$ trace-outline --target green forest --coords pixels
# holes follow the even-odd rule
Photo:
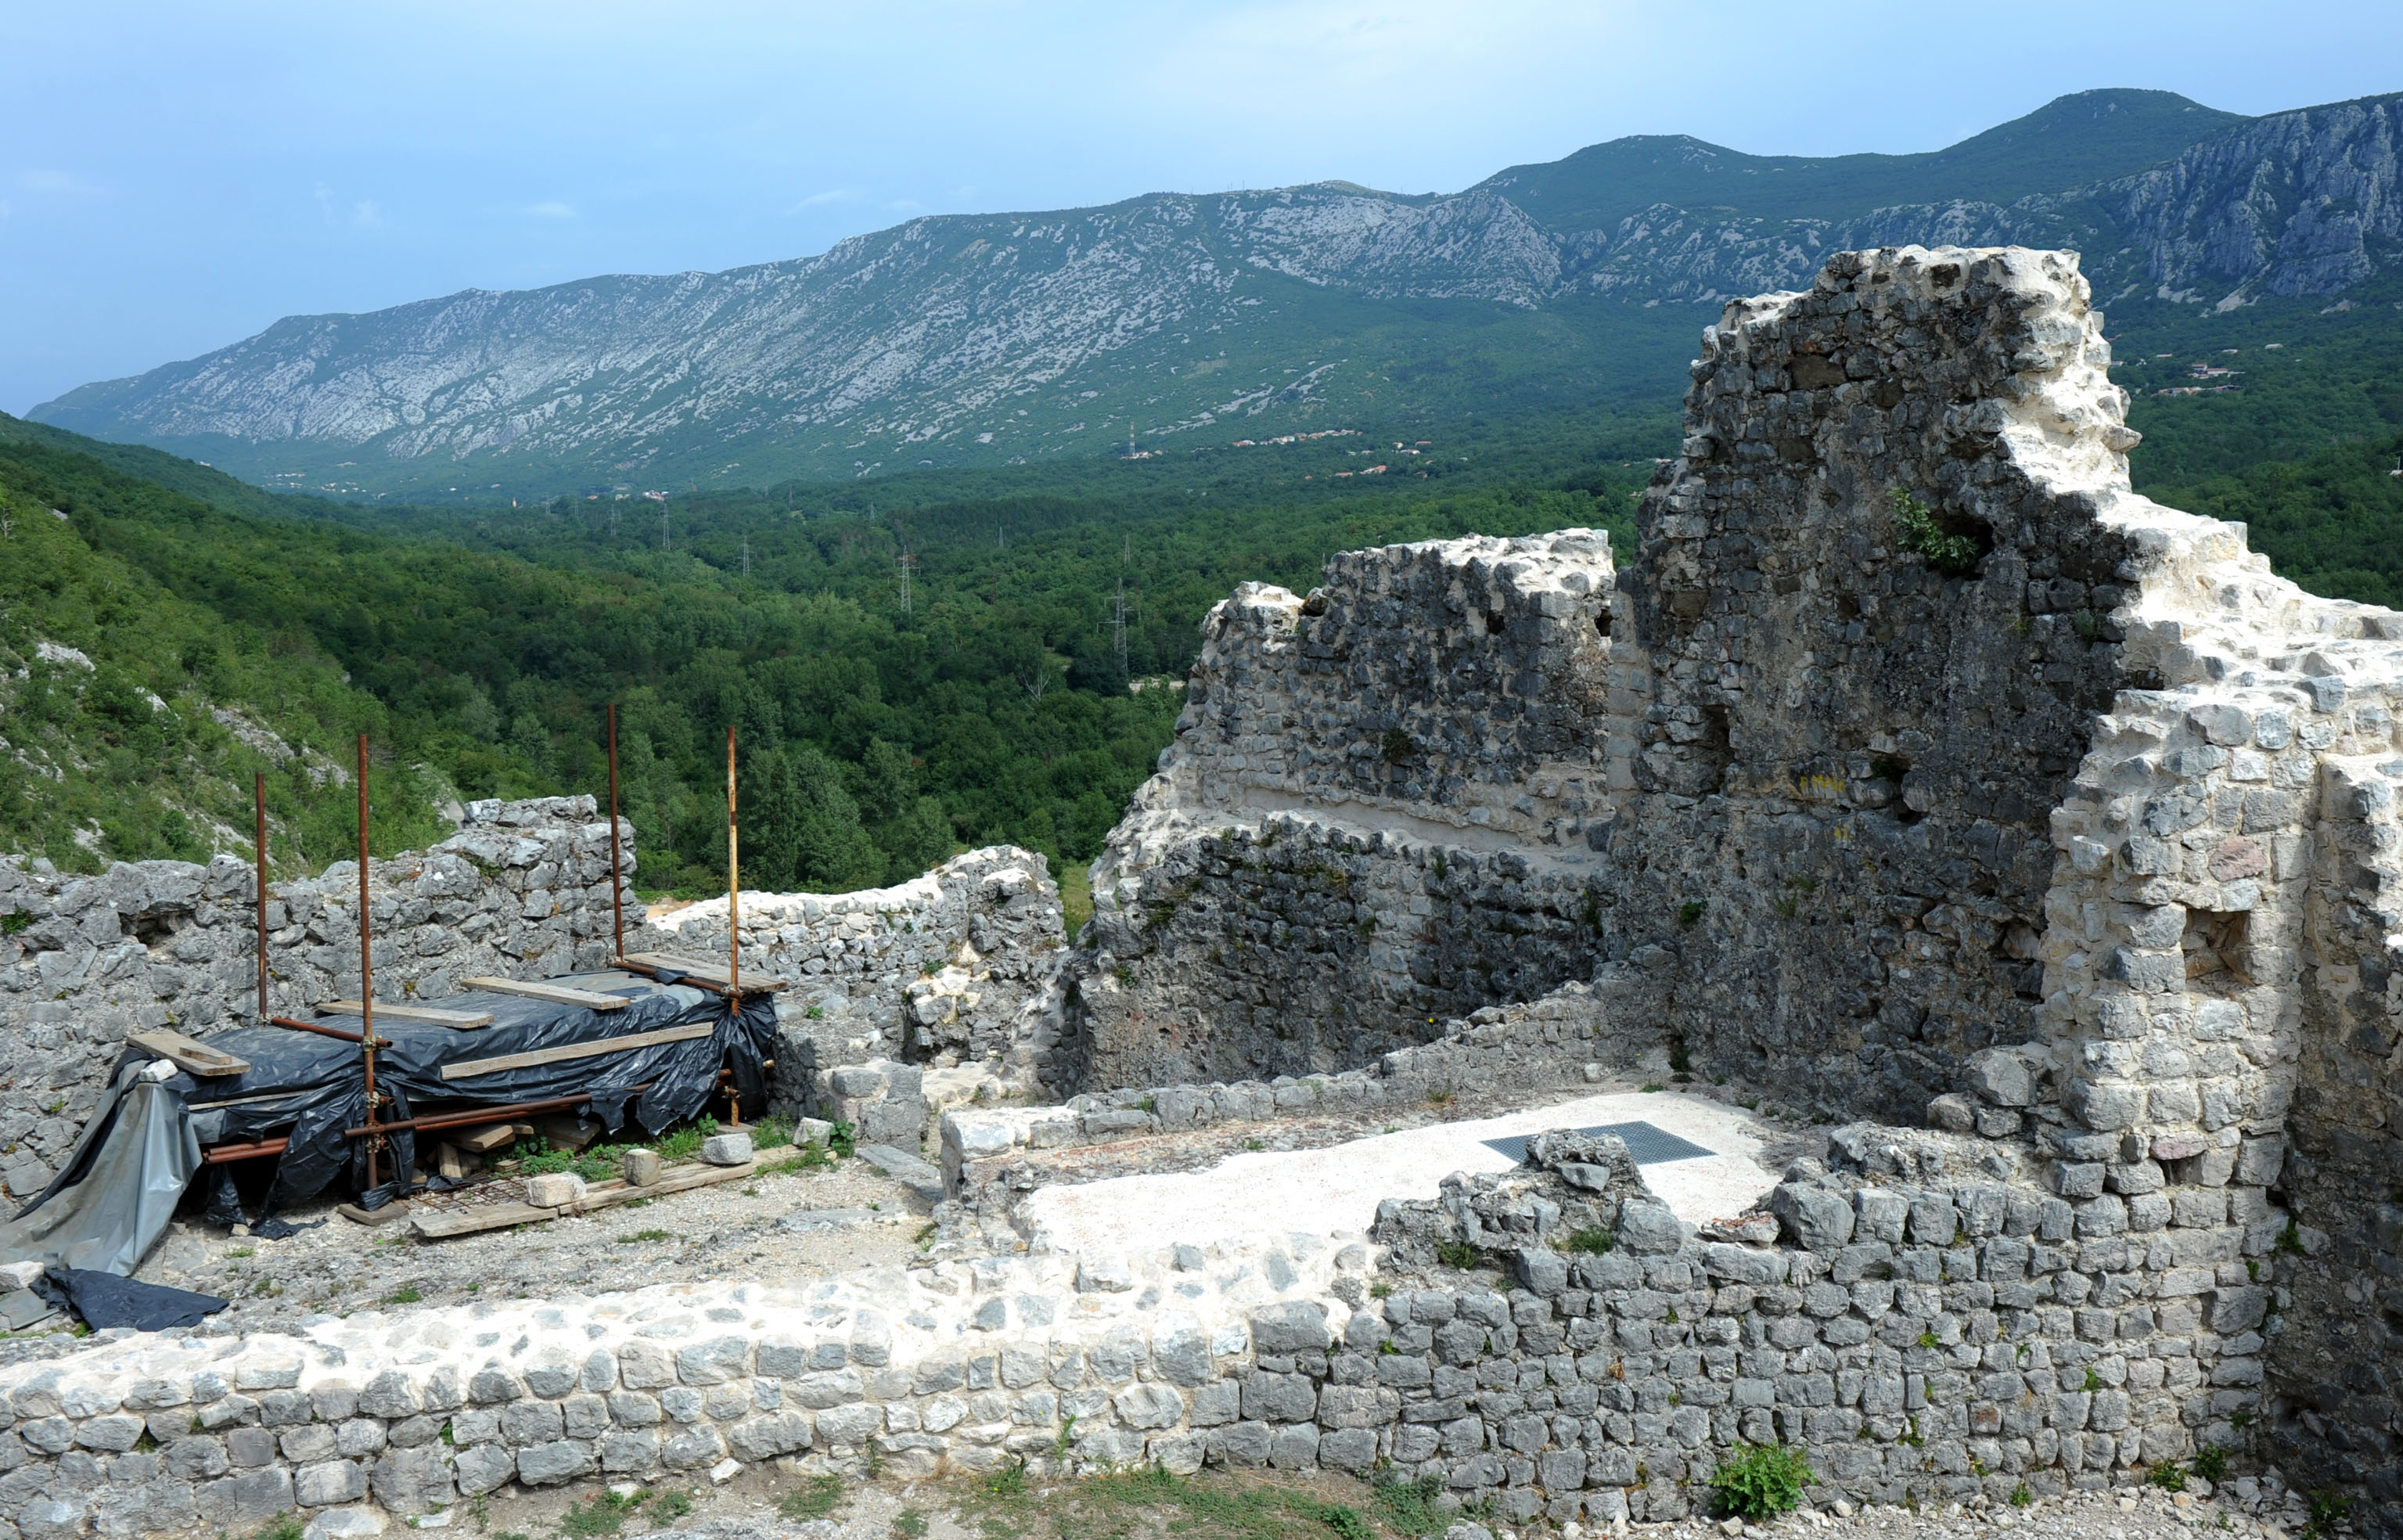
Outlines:
[[[622,804],[638,829],[644,888],[693,894],[723,882],[723,732],[736,726],[743,787],[745,885],[831,891],[903,880],[960,847],[1008,839],[1066,863],[1088,861],[1171,736],[1203,611],[1246,577],[1307,587],[1330,551],[1397,540],[1627,522],[1632,492],[1650,467],[1591,466],[1542,487],[1471,473],[1409,479],[1406,489],[1278,493],[1279,477],[1227,479],[1119,499],[1037,492],[901,506],[894,491],[804,484],[669,501],[560,499],[539,508],[399,519],[259,492],[184,462],[11,422],[0,442],[0,492],[12,510],[0,587],[0,665],[27,673],[3,719],[23,759],[0,761],[0,841],[70,867],[248,848],[250,775],[270,772],[273,861],[286,870],[315,869],[347,852],[352,735],[370,734],[379,851],[439,837],[438,806],[451,799],[604,789],[606,705],[619,704]],[[41,644],[77,649],[92,665],[41,658]]]
[[[440,838],[443,805],[465,798],[604,790],[604,710],[619,705],[623,805],[637,827],[645,891],[698,894],[722,883],[724,731],[736,727],[743,787],[745,885],[832,891],[906,879],[953,850],[1006,839],[1041,850],[1063,867],[1089,861],[1172,735],[1205,609],[1246,578],[1307,589],[1331,551],[1399,540],[1598,524],[1630,551],[1633,496],[1674,439],[1676,411],[1666,401],[1590,414],[1468,416],[1434,437],[1344,433],[1286,445],[1215,446],[1134,462],[1106,458],[646,497],[576,496],[520,507],[380,507],[269,493],[184,459],[0,417],[0,845],[86,871],[113,860],[248,852],[252,776],[268,776],[273,864],[286,873],[319,869],[353,850],[351,767],[356,733],[369,735],[380,852]],[[2171,505],[2244,522],[2281,572],[2321,592],[2385,604],[2403,601],[2403,335],[2391,321],[2263,316],[2162,324],[2116,340],[2142,444],[2131,460],[2137,487]]]

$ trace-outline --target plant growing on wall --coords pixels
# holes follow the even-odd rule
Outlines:
[[[1743,1445],[1732,1455],[1720,1461],[1710,1480],[1720,1508],[1729,1516],[1757,1521],[1793,1510],[1799,1505],[1805,1486],[1816,1478],[1803,1451],[1783,1445]]]
[[[1900,549],[1921,556],[1928,565],[1952,576],[1973,575],[1983,553],[1976,539],[1945,532],[1927,506],[1899,487],[1889,490],[1888,501]]]

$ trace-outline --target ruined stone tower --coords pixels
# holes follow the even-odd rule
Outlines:
[[[1906,248],[1833,256],[1810,291],[1736,301],[1702,338],[1681,450],[1645,494],[1633,562],[1622,573],[1594,533],[1425,544],[1338,556],[1308,597],[1251,584],[1213,610],[1178,738],[1095,869],[1096,921],[1074,975],[1066,1061],[1094,1088],[1344,1069],[1451,1030],[1451,1018],[1577,981],[1622,1049],[1775,1086],[1829,1116],[1976,1133],[2076,1206],[2079,1241],[2132,1246],[2155,1269],[2145,1328],[2217,1333],[2212,1383],[2160,1384],[2164,1417],[2199,1428],[2234,1414],[2265,1372],[2285,1398],[2272,1437],[2288,1462],[2397,1499],[2396,1382],[2403,1318],[2403,887],[2396,825],[2403,615],[2305,594],[2246,550],[2243,528],[2165,508],[2130,492],[2123,396],[2074,253]],[[2273,1350],[2260,1335],[2264,1259],[2296,1254]]]

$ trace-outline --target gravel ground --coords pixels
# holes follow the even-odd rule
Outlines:
[[[178,1218],[136,1276],[148,1281],[229,1297],[232,1307],[212,1318],[208,1332],[240,1332],[301,1324],[312,1314],[338,1314],[382,1302],[456,1305],[473,1297],[589,1295],[656,1280],[666,1271],[691,1283],[736,1276],[790,1281],[896,1261],[913,1256],[929,1210],[910,1189],[858,1158],[819,1172],[776,1172],[515,1229],[429,1241],[415,1240],[405,1225],[360,1227],[320,1204],[286,1216],[297,1222],[327,1221],[281,1241],[233,1237],[193,1217]]]

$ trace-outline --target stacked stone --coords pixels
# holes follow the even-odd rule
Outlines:
[[[1610,1214],[1617,1242],[1607,1253],[1563,1252],[1536,1188],[1482,1206],[1478,1237],[1517,1280],[1506,1289],[1448,1274],[1370,1282],[1368,1248],[1318,1242],[1146,1257],[1000,1257],[929,1266],[799,1296],[748,1287],[325,1323],[301,1339],[124,1338],[50,1364],[0,1371],[0,1516],[32,1535],[232,1525],[364,1499],[412,1514],[499,1488],[792,1460],[816,1469],[878,1457],[905,1476],[981,1467],[1021,1454],[1049,1469],[1265,1464],[1424,1478],[1515,1520],[1683,1518],[1706,1496],[1711,1471],[1742,1443],[1787,1442],[1811,1459],[1813,1501],[1937,1502],[2126,1484],[2207,1441],[2229,1442],[2259,1399],[2260,1322],[2271,1296],[2239,1266],[2184,1263],[2155,1240],[2081,1235],[2068,1202],[2005,1183],[1880,1186],[1798,1170],[1773,1198],[1787,1241],[1772,1246],[1692,1235],[1604,1172],[1577,1200]]]
[[[252,866],[223,855],[206,866],[169,861],[117,864],[98,878],[60,875],[46,860],[0,859],[0,1174],[11,1195],[25,1197],[48,1185],[132,1033],[166,1028],[197,1036],[257,1020],[256,891]],[[606,966],[613,934],[608,827],[590,797],[468,803],[460,832],[434,848],[371,863],[369,891],[378,997],[441,997],[475,975],[540,978]],[[271,885],[268,911],[271,1011],[305,1016],[317,1001],[358,996],[356,863],[339,862],[318,878]],[[631,890],[632,828],[620,824],[626,907],[637,923],[643,911]]]
[[[743,894],[741,908],[743,966],[793,981],[779,997],[779,1083],[800,1102],[824,1070],[885,1057],[940,1064],[984,1063],[999,1077],[1031,1088],[1047,1082],[1059,1031],[1053,979],[1066,945],[1058,889],[1040,853],[1001,845],[966,853],[904,884],[842,894]],[[679,951],[712,957],[727,950],[726,902],[720,897],[674,910],[660,922]]]
[[[236,1339],[111,1333],[67,1358],[0,1370],[0,1518],[27,1537],[185,1532],[197,1526],[252,1527],[281,1515],[370,1502],[398,1515],[432,1512],[514,1482],[536,1488],[597,1478],[652,1478],[774,1461],[850,1469],[869,1459],[904,1477],[992,1466],[1015,1454],[1063,1470],[1156,1463],[1188,1473],[1202,1464],[1212,1430],[1238,1422],[1253,1353],[1325,1347],[1348,1312],[1328,1288],[1359,1296],[1367,1249],[1302,1239],[1250,1255],[998,1258],[884,1269],[794,1293],[755,1286],[660,1289],[589,1299],[324,1320],[304,1335]]]
[[[1095,868],[1095,923],[1070,1001],[1073,1084],[1114,1086],[1181,1077],[1336,1070],[1424,1035],[1429,1020],[1540,992],[1594,961],[1590,840],[1612,815],[1604,730],[1615,598],[1607,538],[1590,530],[1532,537],[1435,542],[1339,555],[1308,598],[1253,583],[1211,611],[1177,737]],[[1312,956],[1307,971],[1281,965],[1297,951]]]
[[[1482,1008],[1465,1020],[1452,1020],[1436,1041],[1385,1053],[1369,1068],[1327,1075],[1197,1085],[1182,1084],[1082,1093],[1055,1107],[968,1107],[943,1112],[938,1133],[946,1192],[997,1218],[988,1188],[1003,1184],[1000,1204],[1041,1183],[1042,1169],[1025,1165],[1028,1158],[1162,1133],[1340,1113],[1424,1107],[1432,1094],[1480,1097],[1513,1089],[1549,1089],[1599,1082],[1610,1067],[1631,1061],[1651,1034],[1632,1038],[1611,1023],[1628,997],[1624,970],[1613,969],[1597,984],[1571,983],[1527,1006]]]
[[[1491,850],[1279,812],[1165,847],[1155,865],[1119,881],[1108,908],[1101,906],[1076,972],[1068,1086],[1116,1087],[1196,1078],[1320,1074],[1367,1062],[1442,1032],[1440,1023],[1500,1000],[1528,1000],[1592,972],[1605,959],[1591,874],[1536,851]]]

